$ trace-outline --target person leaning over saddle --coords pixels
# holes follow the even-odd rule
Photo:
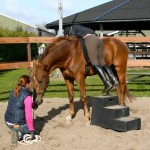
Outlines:
[[[14,87],[16,88],[10,92],[8,104],[5,114],[5,122],[9,129],[11,129],[12,135],[12,143],[16,143],[17,141],[21,141],[23,138],[24,134],[30,134],[31,136],[31,140],[35,138],[35,131],[33,122],[32,111],[33,106],[34,108],[34,104],[32,101],[32,93],[30,89],[31,87],[30,79],[29,76],[26,75],[22,75],[18,80],[18,84]]]
[[[74,35],[80,38],[82,38],[84,39],[87,50],[92,66],[103,82],[105,87],[103,91],[103,93],[110,91],[112,88],[117,82],[115,77],[110,67],[106,64],[105,65],[104,58],[104,47],[101,39],[95,35],[95,32],[91,29],[87,27],[80,25],[71,25],[73,26],[66,27],[64,30],[64,35],[67,36]],[[110,80],[110,82],[107,78],[106,75],[106,73]]]

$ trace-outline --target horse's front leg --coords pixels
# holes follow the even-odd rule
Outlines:
[[[78,83],[80,94],[80,99],[83,104],[84,110],[84,114],[86,118],[87,121],[90,121],[90,117],[91,119],[90,115],[87,102],[86,91],[85,82],[85,78],[80,76],[81,77],[79,77],[76,79]]]
[[[68,116],[66,118],[67,121],[71,120],[74,115],[74,79],[70,78],[65,78],[66,86],[67,84],[68,94],[70,105],[70,110]]]

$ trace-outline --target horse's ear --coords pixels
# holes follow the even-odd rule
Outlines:
[[[34,74],[38,64],[38,60],[33,60],[31,67],[29,69],[29,75],[31,79],[32,80],[33,80]]]
[[[29,76],[32,82],[33,75],[33,72],[34,68],[33,70],[34,61],[33,60],[30,64],[30,67],[28,68],[29,72]]]
[[[33,74],[33,68],[31,66],[30,68],[28,68],[29,72],[29,76],[32,80]]]

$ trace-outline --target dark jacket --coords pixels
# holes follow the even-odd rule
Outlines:
[[[71,26],[70,26],[64,29],[64,35],[74,35],[79,37],[83,37],[82,38],[86,35],[89,34],[95,34],[94,30],[91,29],[87,27],[80,25],[73,25]]]
[[[5,121],[11,123],[21,125],[26,124],[25,115],[24,101],[27,96],[31,96],[32,94],[33,93],[24,87],[23,86],[19,94],[15,99],[14,94],[14,90],[10,92],[10,95],[7,108],[5,115]]]

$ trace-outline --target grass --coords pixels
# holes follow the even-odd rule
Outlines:
[[[23,74],[28,74],[28,69],[16,69],[14,70],[0,71],[0,102],[5,101],[7,101],[9,97],[9,93],[14,87],[17,83],[17,78]],[[131,82],[127,84],[127,86],[129,90],[134,97],[150,97],[150,78],[145,76],[145,77],[139,79]],[[50,78],[50,82],[49,87],[48,87],[44,97],[49,98],[55,97],[64,98],[68,97],[66,84],[65,84],[64,80],[56,79],[52,78],[52,81]],[[86,86],[87,96],[97,96],[102,95],[101,92],[104,87],[103,84],[97,75],[94,76],[86,78]],[[79,93],[77,84],[75,81],[75,97],[79,97]],[[130,70],[127,72],[140,72],[142,71],[136,70]],[[133,75],[128,75],[128,79],[129,78],[133,77]],[[144,70],[144,72],[149,72],[150,74],[150,70]],[[113,96],[116,93],[112,93]]]
[[[22,75],[23,74],[28,74],[28,69],[13,69],[15,70],[10,70],[0,71],[0,101],[7,101],[9,96],[9,92],[14,88],[17,83],[18,77]]]
[[[132,95],[136,97],[150,97],[150,76],[147,76],[140,78],[131,82],[127,84],[127,86],[129,90],[130,92],[131,90]],[[140,73],[138,72],[142,73],[140,72],[145,73],[150,73],[150,70],[141,70],[143,71],[139,70],[130,70],[126,72],[129,73]],[[127,78],[129,79],[136,76],[132,75],[128,75]]]

